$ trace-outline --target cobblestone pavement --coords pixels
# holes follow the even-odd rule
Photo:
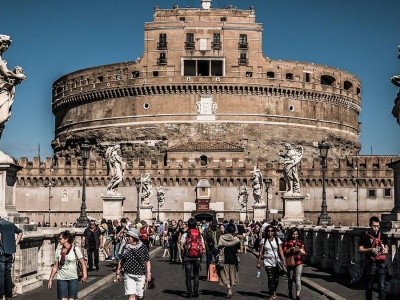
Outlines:
[[[160,257],[162,252],[158,251],[152,259],[152,272],[153,276],[156,280],[156,289],[148,291],[145,295],[145,299],[186,299],[185,276],[182,265],[176,264],[170,264],[167,259]],[[234,294],[232,299],[266,299],[268,295],[267,280],[265,270],[261,270],[261,274],[260,279],[256,277],[257,270],[255,257],[251,254],[240,254],[241,262],[239,272],[240,284],[233,289]],[[216,282],[210,282],[206,281],[206,267],[204,261],[200,273],[200,285],[199,290],[200,296],[196,299],[218,299],[225,298],[226,292],[226,288],[220,285]],[[94,293],[84,298],[86,300],[113,300],[128,299],[124,294],[124,287],[122,282],[118,283],[111,283],[101,288]],[[301,299],[317,300],[328,299],[328,298],[306,287],[303,287]],[[278,290],[278,299],[288,299],[287,281],[286,277],[280,277],[280,282]]]

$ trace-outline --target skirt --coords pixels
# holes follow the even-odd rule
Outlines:
[[[238,284],[239,284],[239,278],[238,271],[236,265],[230,264],[224,264],[222,269],[220,269],[219,274],[219,284],[222,285],[228,286],[229,285],[232,287]]]

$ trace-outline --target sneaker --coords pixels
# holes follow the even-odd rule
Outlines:
[[[233,296],[232,289],[233,288],[228,288],[227,295],[226,296],[227,298],[231,298]]]

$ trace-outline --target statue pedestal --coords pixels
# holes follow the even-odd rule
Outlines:
[[[305,218],[304,213],[304,206],[303,202],[305,198],[305,196],[300,194],[287,194],[287,193],[282,195],[282,197],[284,204],[284,216],[281,221],[286,225],[287,224],[312,224],[309,220]]]
[[[121,195],[109,195],[101,197],[103,201],[103,218],[108,219],[114,220],[115,219],[120,220],[123,216],[123,202],[125,198]]]
[[[16,164],[2,160],[0,163],[0,216],[6,219],[9,217],[13,218],[19,216],[15,206],[16,198],[16,176],[18,171],[22,169],[22,167]],[[14,219],[8,220],[14,222]]]
[[[266,217],[266,205],[262,204],[258,204],[260,205],[253,205],[253,219],[256,221],[263,221]]]
[[[140,206],[140,216],[141,220],[145,220],[146,222],[151,224],[153,216],[153,211],[152,213],[153,206]]]

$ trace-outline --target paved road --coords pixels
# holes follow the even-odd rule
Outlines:
[[[185,277],[182,265],[171,264],[165,259],[160,257],[161,253],[159,250],[152,259],[152,272],[153,276],[156,280],[156,288],[147,292],[144,299],[182,299],[186,298]],[[240,285],[233,288],[234,294],[232,299],[264,299],[268,296],[267,279],[265,272],[261,272],[260,278],[256,277],[257,270],[255,266],[257,261],[252,254],[248,253],[240,256],[241,260],[241,264],[239,272],[240,280]],[[200,286],[199,290],[200,296],[196,299],[220,299],[225,297],[226,289],[224,286],[220,286],[217,282],[210,282],[206,281],[205,273],[205,263],[202,263],[202,269],[200,272]],[[119,283],[111,283],[101,288],[95,293],[85,297],[85,300],[113,300],[128,299],[124,294],[123,282]],[[326,297],[303,286],[303,288],[301,300],[326,300]],[[287,280],[285,277],[280,277],[280,284],[278,290],[278,299],[288,299]]]

